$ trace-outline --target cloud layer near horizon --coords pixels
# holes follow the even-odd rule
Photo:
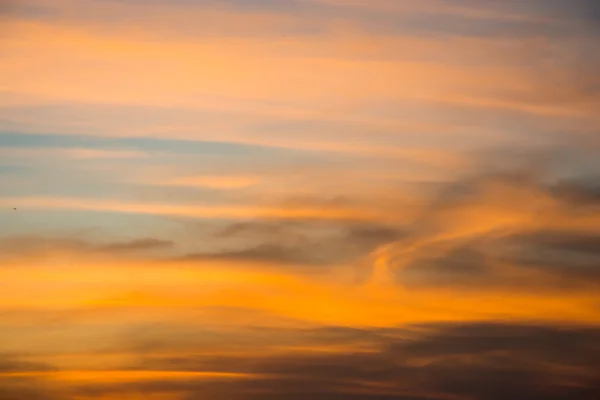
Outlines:
[[[81,400],[302,399],[493,400],[523,398],[588,400],[600,396],[600,179],[600,120],[594,111],[600,106],[600,59],[594,50],[600,34],[598,2],[565,0],[514,2],[470,1],[204,0],[29,0],[2,4],[0,127],[0,399]]]

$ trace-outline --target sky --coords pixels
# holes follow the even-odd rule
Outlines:
[[[600,399],[600,104],[600,4],[594,0],[0,0],[0,400],[356,400],[417,400]]]

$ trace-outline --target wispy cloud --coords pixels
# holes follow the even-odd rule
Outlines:
[[[598,397],[600,251],[599,120],[598,8],[595,1],[355,0],[27,0],[1,3],[2,39],[0,102],[0,398],[54,400],[329,399],[418,400],[589,399]]]

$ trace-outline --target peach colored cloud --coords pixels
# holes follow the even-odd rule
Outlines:
[[[15,198],[5,197],[0,200],[0,204],[7,206],[17,205],[23,209],[53,209],[74,210],[105,211],[125,213],[179,216],[194,218],[249,218],[256,217],[293,219],[300,218],[347,219],[370,219],[377,213],[373,212],[362,212],[355,209],[323,208],[300,207],[294,208],[243,206],[199,206],[168,204],[135,203],[89,199],[65,198]]]
[[[227,39],[147,41],[134,32],[128,35],[122,32],[118,35],[102,30],[87,31],[83,27],[61,26],[36,22],[15,22],[8,28],[14,32],[4,45],[7,54],[1,66],[10,83],[4,90],[44,99],[121,104],[192,106],[208,96],[221,96],[266,101],[275,99],[279,102],[347,107],[370,101],[419,100],[451,104],[455,103],[493,109],[511,109],[538,114],[579,115],[587,110],[573,109],[567,105],[555,106],[531,95],[548,88],[548,84],[521,66],[503,67],[490,64],[476,67],[457,60],[443,63],[409,60],[365,60],[358,57],[341,59],[323,54],[317,56],[288,54],[289,43],[265,42],[260,39]],[[307,45],[318,47],[313,38]],[[569,96],[584,96],[575,92]]]

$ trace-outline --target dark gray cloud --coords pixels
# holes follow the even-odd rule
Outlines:
[[[511,290],[536,289],[555,289],[588,290],[600,285],[600,228],[595,229],[592,222],[600,212],[600,182],[597,172],[600,167],[594,149],[584,150],[566,145],[562,148],[497,151],[479,154],[483,161],[474,167],[476,172],[450,183],[441,185],[412,225],[405,229],[409,233],[396,242],[391,267],[399,282],[410,285],[426,285],[458,287],[479,290],[493,287]],[[401,249],[417,245],[417,250],[406,253]],[[480,230],[469,231],[469,226],[481,226]]]
[[[17,380],[15,379],[8,380],[0,377],[0,400],[30,400],[34,399],[39,400],[67,400],[70,398],[56,393],[41,381],[35,379],[25,378]]]
[[[0,400],[27,400],[31,399],[48,400],[63,400],[65,398],[58,395],[54,389],[50,387],[38,378],[25,376],[11,376],[6,374],[17,373],[30,373],[56,371],[57,369],[51,364],[29,360],[23,355],[0,353]]]
[[[25,359],[21,356],[12,354],[0,353],[0,373],[29,372],[34,372],[53,371],[57,369],[51,365],[46,363],[31,361]]]
[[[583,179],[571,179],[562,181],[550,186],[549,190],[555,197],[568,205],[572,205],[577,207],[586,206],[600,206],[600,179],[596,176],[595,178]]]
[[[596,26],[600,23],[600,3],[596,0],[535,0],[535,2],[541,10],[545,10],[545,14],[552,15],[566,19],[574,19],[579,21],[583,21]]]
[[[115,383],[90,383],[74,384],[69,391],[70,396],[84,395],[91,399],[111,396],[171,394],[183,399],[203,397],[237,400],[256,399],[302,399],[308,397],[318,399],[392,399],[396,400],[423,399],[437,400],[452,399],[494,400],[525,399],[557,400],[562,399],[591,400],[600,396],[600,328],[578,326],[518,325],[499,323],[457,323],[416,326],[408,329],[381,329],[365,330],[333,327],[303,331],[313,339],[308,343],[371,343],[374,350],[367,352],[323,353],[306,351],[278,355],[252,356],[221,355],[203,356],[186,351],[179,356],[164,356],[165,347],[145,348],[139,362],[129,367],[133,369],[180,371],[215,371],[244,372],[257,374],[253,379],[195,380],[171,380],[161,379]],[[267,334],[275,340],[287,332],[271,330]],[[13,391],[11,399],[26,398]]]
[[[0,16],[6,14],[9,16],[15,16],[20,18],[33,19],[49,19],[58,17],[60,15],[60,11],[50,5],[50,6],[39,4],[26,4],[26,2],[21,2],[10,0],[0,2]]]
[[[493,236],[459,245],[444,243],[429,246],[396,273],[398,280],[404,284],[464,287],[468,287],[476,290],[495,287],[509,290],[538,289],[560,289],[583,290],[600,286],[600,237],[594,232],[565,231],[561,232],[540,230],[542,231],[518,233],[499,237]],[[524,271],[535,272],[535,274],[515,275],[509,267]],[[443,248],[448,245],[449,251]]]
[[[138,239],[130,241],[122,242],[117,242],[108,244],[100,247],[99,251],[116,252],[120,252],[139,251],[161,249],[172,247],[175,244],[171,241],[151,238],[146,238],[142,239]]]
[[[441,4],[433,2],[429,7],[419,7],[417,11],[408,12],[406,7],[395,8],[393,3],[382,3],[357,7],[354,2],[341,2],[290,0],[283,1],[271,0],[115,0],[97,0],[90,2],[98,4],[107,3],[139,6],[142,13],[156,6],[180,7],[184,9],[218,9],[242,14],[271,13],[298,17],[298,22],[279,28],[279,35],[318,35],[330,31],[332,22],[345,21],[372,33],[398,34],[418,36],[433,36],[442,38],[452,36],[506,38],[514,39],[540,37],[563,38],[579,34],[581,25],[597,26],[600,13],[596,2],[592,0],[554,0],[550,1],[532,0],[527,2],[451,1]],[[22,18],[41,18],[59,21],[63,18],[59,10],[37,4],[9,7]],[[226,26],[218,31],[220,35],[256,35],[258,30],[241,27]],[[203,27],[180,26],[178,33],[203,34]],[[84,14],[86,18],[99,18]],[[213,26],[210,31],[215,34]]]
[[[311,394],[325,398],[370,398],[410,399],[425,398],[440,399],[453,396],[481,399],[536,398],[551,399],[566,395],[584,399],[586,395],[600,393],[599,378],[600,349],[597,344],[600,337],[600,330],[592,328],[560,328],[544,326],[521,326],[497,324],[464,324],[427,327],[430,332],[408,339],[401,339],[378,332],[378,339],[386,338],[386,342],[378,352],[275,357],[259,360],[253,370],[260,373],[274,374],[277,378],[260,382],[241,383],[243,388],[260,388],[274,398],[300,398],[301,394]],[[377,394],[376,386],[388,388]]]
[[[526,3],[467,0],[449,1],[442,5],[432,3],[430,7],[422,7],[416,12],[408,12],[400,6],[396,9],[375,4],[370,7],[357,7],[350,2],[338,2],[294,0],[279,1],[275,0],[228,0],[224,1],[202,0],[179,0],[175,1],[155,0],[112,0],[110,1],[147,6],[166,4],[178,6],[217,7],[237,12],[255,13],[264,12],[285,14],[315,18],[322,20],[343,19],[358,23],[362,28],[379,33],[409,33],[417,35],[442,35],[480,37],[517,37],[546,35],[555,37],[572,33],[575,25],[583,23],[596,24],[600,19],[598,3],[594,0],[533,0]]]
[[[168,249],[174,246],[173,242],[166,240],[151,238],[143,238],[126,241],[103,243],[70,236],[16,236],[0,238],[0,258],[39,257],[45,257],[57,252],[64,251],[86,254],[106,254],[117,253],[121,254],[138,253],[142,253],[157,250],[163,250]]]
[[[558,251],[596,255],[600,255],[600,232],[591,232],[589,233],[573,231],[545,231],[541,232],[524,234],[515,236],[513,240],[517,242],[524,242],[532,246],[542,248],[552,248]]]
[[[542,289],[596,290],[600,283],[600,235],[596,232],[539,230],[499,236],[492,235],[457,245],[451,241],[428,246],[402,268],[396,271],[397,278],[402,284],[460,287],[478,290],[489,288],[501,288],[507,290]],[[514,269],[531,273],[527,274],[514,274]]]
[[[479,250],[477,243],[470,243],[453,249],[441,255],[436,255],[435,251],[430,254],[425,254],[413,260],[399,272],[399,278],[403,284],[451,285],[476,285],[477,287],[494,277],[495,273],[488,258],[483,252]]]
[[[304,265],[328,265],[335,262],[328,254],[319,253],[319,249],[315,246],[287,247],[275,244],[262,244],[260,245],[243,249],[218,252],[192,253],[183,257],[184,260],[220,260],[256,262],[271,263],[277,265],[293,264]]]
[[[327,226],[323,223],[318,221],[313,222],[307,221],[286,221],[278,220],[274,221],[256,220],[248,221],[234,222],[215,232],[214,236],[216,239],[229,240],[242,240],[249,239],[260,242],[275,242],[293,245],[301,245],[308,244],[311,239],[311,233]]]
[[[600,348],[597,344],[597,340],[600,336],[600,329],[596,327],[579,328],[575,327],[558,327],[534,325],[516,325],[497,323],[483,323],[465,324],[457,323],[424,326],[426,331],[420,340],[400,342],[392,345],[392,351],[417,357],[433,357],[462,355],[507,354],[523,365],[530,363],[552,363],[589,368],[594,368],[600,365]]]
[[[378,246],[395,240],[404,235],[401,229],[374,223],[311,221],[270,221],[256,220],[231,224],[215,233],[214,238],[225,243],[234,243],[235,248],[213,252],[200,252],[183,255],[183,260],[198,260],[215,259],[271,263],[277,265],[293,265],[326,266],[353,262],[365,256]]]
[[[520,236],[506,239],[509,243],[505,246],[507,249],[501,258],[517,266],[536,270],[548,274],[553,275],[558,279],[557,284],[571,285],[576,282],[583,284],[600,285],[600,242],[597,233],[591,233],[586,235],[579,232],[539,232],[527,238]]]

